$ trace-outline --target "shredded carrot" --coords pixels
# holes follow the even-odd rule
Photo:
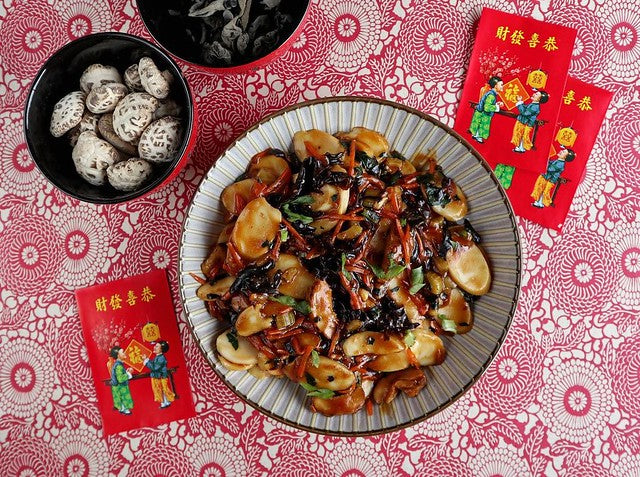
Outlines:
[[[373,414],[373,403],[371,399],[367,399],[366,402],[366,411],[368,416],[372,416]]]
[[[242,258],[235,247],[232,242],[227,242],[227,253],[223,269],[231,275],[236,275],[240,270],[244,268],[244,262]]]
[[[257,153],[252,157],[250,161],[250,165],[256,164],[260,159],[273,153],[273,149],[269,148]]]
[[[190,271],[190,276],[196,281],[201,284],[203,284],[207,283],[207,280],[202,278],[191,272]]]
[[[435,172],[436,166],[436,161],[433,159],[429,159],[429,165],[428,172],[429,174],[433,174]]]
[[[349,221],[358,222],[366,219],[362,216],[358,216],[353,212],[349,214],[326,213],[322,217],[323,219]]]
[[[305,249],[309,249],[309,247],[306,241],[293,226],[292,224],[283,217],[282,219],[282,223],[286,226],[289,231],[294,239],[295,240]]]
[[[341,334],[341,332],[343,325],[339,324],[331,338],[330,347],[329,345],[328,352],[328,356],[332,356],[334,352],[339,338]]]
[[[281,338],[290,331],[300,327],[304,320],[304,316],[300,315],[296,318],[293,324],[285,328],[280,329],[274,328],[267,329],[265,332],[265,336],[266,336],[270,339],[277,339]]]
[[[420,365],[415,355],[412,350],[408,347],[406,350],[407,357],[411,366],[412,366],[419,369]]]
[[[251,343],[251,345],[255,348],[260,352],[261,352],[269,359],[273,359],[277,356],[260,338],[256,335],[252,335],[245,338]]]
[[[278,232],[276,235],[275,241],[273,246],[268,255],[273,261],[277,261],[277,260],[279,256],[281,241],[281,234]]]
[[[334,243],[337,236],[339,234],[344,222],[343,220],[338,220],[338,221],[334,229],[330,239],[330,243],[332,244]]]
[[[296,354],[301,355],[304,351],[300,344],[297,336],[294,336],[291,341],[291,344]]]
[[[359,310],[363,308],[363,305],[359,297],[356,292],[357,287],[353,287],[346,278],[342,272],[339,273],[341,282],[345,290],[349,293],[350,297],[350,302],[354,310]]]
[[[288,166],[279,177],[270,185],[263,190],[263,195],[268,195],[274,193],[281,192],[288,184],[291,177],[291,171]]]
[[[301,357],[298,358],[299,362],[296,371],[296,375],[298,379],[301,379],[303,375],[306,368],[307,362],[310,356],[313,349],[313,345],[308,345],[305,349]]]
[[[239,215],[246,205],[246,201],[245,200],[240,194],[235,194],[234,201],[234,207],[233,214],[235,215]]]
[[[285,332],[279,333],[271,333],[267,334],[265,331],[265,336],[270,340],[277,340],[286,338],[298,335],[305,332],[306,331],[300,328],[296,328],[298,329],[291,329]]]
[[[306,151],[309,155],[315,159],[321,161],[324,165],[328,164],[328,160],[324,154],[320,154],[314,146],[308,141],[304,141],[304,143]]]

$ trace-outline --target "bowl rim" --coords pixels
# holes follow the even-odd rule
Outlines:
[[[246,63],[224,67],[208,65],[189,60],[173,52],[164,42],[160,41],[149,26],[147,21],[138,6],[139,0],[135,0],[139,16],[143,23],[146,30],[156,43],[170,55],[185,63],[209,73],[216,74],[239,74],[257,70],[271,63],[290,49],[290,48],[302,32],[308,19],[312,0],[306,0],[306,7],[296,27],[291,33],[276,49],[261,57]]]
[[[194,96],[190,85],[176,61],[161,48],[146,39],[132,34],[113,31],[92,33],[75,39],[65,44],[49,56],[39,69],[31,82],[24,105],[22,126],[27,149],[33,162],[44,177],[57,189],[66,195],[86,203],[101,204],[122,204],[145,196],[162,187],[169,178],[173,176],[177,168],[183,163],[184,156],[188,155],[191,144],[197,133],[196,128],[197,122]],[[172,162],[168,164],[166,171],[154,181],[137,190],[124,194],[122,198],[89,198],[60,186],[55,176],[42,169],[35,156],[31,138],[28,132],[28,116],[36,91],[36,87],[46,73],[52,61],[61,53],[75,47],[79,44],[94,39],[111,39],[114,38],[133,42],[149,48],[159,55],[175,68],[178,75],[178,80],[184,88],[188,101],[187,108],[187,123],[181,147]]]
[[[427,114],[412,107],[381,98],[352,95],[313,99],[285,107],[266,116],[249,127],[218,155],[215,162],[204,174],[191,200],[182,224],[178,252],[178,285],[182,306],[190,333],[196,342],[202,356],[225,386],[243,401],[262,414],[288,426],[304,431],[322,435],[342,437],[360,437],[381,435],[398,431],[415,425],[439,413],[455,402],[468,392],[486,372],[501,348],[512,325],[518,302],[521,286],[522,258],[521,241],[515,214],[506,193],[489,165],[479,152],[463,137],[447,125]],[[201,339],[196,334],[187,313],[185,290],[182,284],[182,252],[184,247],[185,227],[194,205],[194,198],[200,191],[209,174],[217,165],[219,160],[250,133],[273,118],[304,107],[325,103],[342,102],[373,103],[396,108],[416,115],[442,129],[460,142],[476,159],[489,175],[497,187],[512,223],[512,230],[514,234],[516,251],[516,262],[514,294],[507,321],[492,351],[483,363],[478,372],[469,382],[446,402],[421,416],[391,427],[376,430],[358,431],[333,431],[315,428],[287,420],[249,400],[234,387],[227,380],[209,360]]]

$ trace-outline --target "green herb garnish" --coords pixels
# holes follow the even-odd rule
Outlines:
[[[283,204],[282,209],[285,214],[290,221],[299,221],[304,224],[308,224],[315,220],[311,217],[294,211],[289,208],[293,205],[308,205],[313,203],[314,199],[309,195],[304,195],[298,197],[295,199],[288,201]]]
[[[375,212],[369,209],[365,208],[364,207],[363,213],[363,217],[369,222],[374,224],[378,224],[380,220],[380,215]]]
[[[313,367],[318,368],[319,366],[319,355],[317,351],[316,350],[312,350],[311,353],[311,363]]]
[[[289,237],[289,234],[287,229],[286,228],[280,230],[280,235],[281,243],[283,243],[287,241]]]
[[[270,296],[269,299],[291,307],[297,311],[304,314],[309,314],[311,311],[310,307],[307,301],[303,300],[297,300],[290,296],[284,295]]]
[[[297,205],[309,205],[313,203],[314,201],[313,197],[309,195],[303,195],[289,201],[287,201],[288,204]]]
[[[457,333],[457,326],[454,320],[448,319],[445,315],[439,314],[438,319],[443,330],[447,332]]]
[[[300,384],[307,392],[309,397],[317,397],[325,399],[329,399],[335,396],[334,391],[326,389],[320,388],[316,388],[316,387],[304,382],[300,382]]]
[[[236,334],[231,332],[228,332],[226,335],[228,340],[231,344],[233,346],[234,350],[238,350],[239,346],[239,344],[238,339]]]
[[[290,210],[290,204],[286,202],[283,206],[283,211],[287,217],[288,220],[292,221],[298,221],[304,224],[309,224],[315,220],[311,217]]]
[[[379,278],[383,280],[389,280],[399,275],[405,270],[406,266],[400,263],[396,263],[394,259],[390,257],[390,264],[387,271],[385,271],[380,267],[369,262],[367,262],[369,266],[375,275]]]
[[[347,261],[346,255],[342,252],[341,259],[341,270],[346,279],[350,281],[352,280],[352,273],[345,269],[346,259]]]
[[[411,274],[411,286],[409,291],[411,295],[416,293],[425,286],[424,279],[424,273],[422,267],[415,268],[417,269],[412,269]]]
[[[409,347],[414,346],[412,345],[416,342],[414,333],[410,330],[408,330],[405,334],[404,339],[403,339],[405,344]]]

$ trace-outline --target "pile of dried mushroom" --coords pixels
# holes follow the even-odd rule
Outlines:
[[[468,203],[462,191],[428,155],[417,155],[411,162],[390,148],[385,136],[364,128],[355,128],[349,132],[332,135],[318,130],[300,131],[293,136],[293,155],[270,149],[254,156],[243,175],[222,191],[221,200],[227,212],[228,222],[201,268],[206,278],[197,291],[212,316],[232,325],[217,337],[216,346],[220,362],[230,370],[248,370],[256,376],[285,376],[307,389],[314,410],[329,416],[355,412],[364,406],[391,402],[400,390],[414,397],[427,382],[423,367],[442,363],[445,357],[442,334],[466,333],[473,325],[472,304],[474,297],[487,293],[492,282],[488,263],[478,243],[480,238],[465,218]]]

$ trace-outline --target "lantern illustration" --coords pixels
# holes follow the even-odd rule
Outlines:
[[[142,337],[144,341],[151,342],[157,341],[160,337],[160,333],[159,328],[156,323],[147,322],[142,329]]]
[[[547,80],[547,74],[543,71],[539,69],[530,72],[527,78],[527,84],[533,88],[539,89],[543,89],[545,87]]]
[[[570,127],[566,127],[559,130],[557,134],[556,139],[560,144],[566,147],[572,147],[577,139],[577,132]]]

